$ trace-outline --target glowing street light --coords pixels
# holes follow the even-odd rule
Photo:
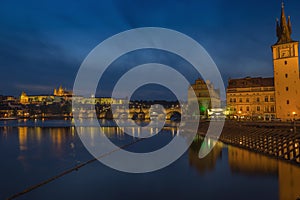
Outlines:
[[[241,116],[242,112],[240,109],[238,112],[238,120],[241,120]]]
[[[296,132],[296,121],[295,116],[297,115],[295,111],[293,113],[292,111],[293,117],[293,128],[295,134]]]

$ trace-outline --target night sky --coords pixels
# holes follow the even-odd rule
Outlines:
[[[170,28],[184,33],[198,41],[208,52],[216,63],[226,84],[229,77],[234,78],[249,76],[262,76],[266,77],[273,76],[271,45],[276,42],[275,19],[280,17],[281,1],[277,0],[268,1],[254,0],[243,1],[239,0],[183,1],[131,1],[127,0],[113,1],[69,1],[53,0],[37,1],[29,0],[24,1],[8,0],[0,0],[0,7],[0,94],[7,95],[19,95],[23,90],[30,94],[51,94],[54,87],[61,85],[72,90],[75,77],[82,61],[94,47],[107,38],[122,31],[134,28],[152,26]],[[285,14],[291,16],[293,31],[292,36],[293,40],[300,40],[300,0],[285,0]],[[191,81],[197,77],[190,77]]]

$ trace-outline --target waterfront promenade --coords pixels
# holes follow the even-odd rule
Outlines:
[[[300,165],[300,139],[299,126],[291,123],[266,122],[246,122],[226,121],[226,122],[219,140],[226,144],[236,146],[267,155],[276,158],[285,160],[295,164]],[[199,135],[204,136],[208,127],[208,123],[204,123],[199,126]],[[294,131],[296,126],[298,131]]]

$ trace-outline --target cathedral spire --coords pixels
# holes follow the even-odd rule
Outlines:
[[[289,16],[287,21],[284,10],[284,4],[282,1],[281,12],[280,24],[277,18],[276,22],[277,21],[276,27],[276,31],[278,39],[277,43],[275,44],[280,44],[287,43],[292,41],[291,36],[292,29],[291,26],[291,21]]]

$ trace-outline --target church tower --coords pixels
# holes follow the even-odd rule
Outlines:
[[[298,41],[293,41],[291,37],[292,29],[290,17],[286,18],[284,10],[284,5],[282,2],[281,15],[280,22],[277,18],[277,24],[276,31],[278,39],[276,43],[272,47],[273,56],[274,74],[275,97],[276,103],[276,116],[284,121],[289,120],[298,119],[300,116],[300,88],[299,71],[298,48]]]

